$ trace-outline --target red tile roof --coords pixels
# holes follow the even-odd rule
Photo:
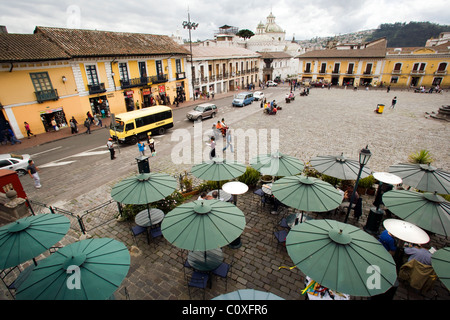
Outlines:
[[[70,56],[61,48],[47,39],[43,35],[25,34],[16,34],[0,33],[0,62],[45,61],[51,60],[70,59]]]
[[[44,27],[39,26],[34,30],[35,34],[42,34],[66,51],[71,57],[109,57],[139,55],[157,55],[178,54],[185,55],[190,53],[186,49],[179,45],[168,36],[136,33],[115,32],[91,30]]]

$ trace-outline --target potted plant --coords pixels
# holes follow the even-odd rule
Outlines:
[[[245,173],[238,178],[238,182],[239,181],[246,184],[247,186],[251,187],[255,187],[259,180],[261,175],[257,170],[251,167],[247,167]]]
[[[374,177],[371,174],[370,176],[360,179],[358,184],[358,188],[357,190],[360,195],[366,194],[367,193],[369,195],[374,195],[375,193],[375,189],[373,186],[376,181]]]

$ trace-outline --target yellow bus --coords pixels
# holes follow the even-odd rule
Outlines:
[[[141,140],[146,140],[149,132],[153,134],[164,134],[167,129],[173,127],[173,115],[170,107],[159,105],[151,107],[115,115],[115,122],[112,122],[110,126],[110,135],[116,142],[134,144]]]

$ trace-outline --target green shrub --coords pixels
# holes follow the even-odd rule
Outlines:
[[[431,155],[429,151],[424,149],[410,155],[409,157],[409,161],[412,163],[423,164],[427,164],[433,162],[434,160]]]
[[[376,180],[372,175],[368,175],[370,176],[363,178],[359,180],[358,186],[362,188],[371,188],[376,181]]]
[[[261,175],[259,171],[249,166],[247,166],[245,173],[238,178],[238,181],[244,183],[249,186],[255,186],[259,180]]]

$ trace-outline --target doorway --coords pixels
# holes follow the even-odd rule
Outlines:
[[[62,107],[61,108],[43,111],[40,112],[40,117],[43,124],[46,132],[54,131],[54,129],[51,123],[52,119],[55,119],[58,128],[65,127],[67,126],[67,122],[66,119],[65,114]]]

